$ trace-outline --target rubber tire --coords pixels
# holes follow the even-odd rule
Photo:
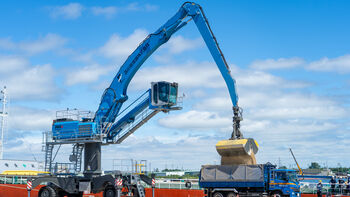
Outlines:
[[[284,196],[280,193],[282,192],[274,192],[272,196],[275,197],[282,197]]]
[[[229,192],[226,196],[227,197],[236,197],[237,195],[237,194],[233,192]]]
[[[57,197],[57,193],[56,192],[53,188],[49,186],[44,186],[46,187],[43,187],[39,190],[38,197]]]
[[[103,197],[115,197],[117,192],[113,186],[107,186],[104,191],[103,193]]]
[[[190,189],[192,186],[191,182],[187,181],[185,184],[185,187],[188,189]]]
[[[213,197],[224,197],[224,195],[220,192],[215,192],[213,195]]]

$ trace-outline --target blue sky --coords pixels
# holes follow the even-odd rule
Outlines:
[[[277,163],[279,158],[284,165],[295,165],[287,149],[291,146],[303,168],[313,161],[330,166],[347,166],[350,161],[347,147],[350,143],[349,106],[350,41],[349,14],[350,3],[344,1],[198,1],[202,6],[237,82],[239,102],[244,111],[242,130],[245,136],[255,138],[261,145],[257,158],[260,163],[270,162]],[[7,1],[1,5],[0,58],[0,86],[7,85],[10,96],[10,111],[5,158],[20,158],[24,159],[41,158],[41,131],[49,130],[56,111],[67,108],[76,108],[93,111],[97,109],[102,94],[126,58],[148,34],[153,32],[177,12],[183,2],[177,1],[23,1],[19,2]],[[185,94],[183,110],[166,114],[159,114],[122,144],[104,147],[103,160],[105,169],[111,169],[113,159],[146,159],[152,162],[152,166],[162,168],[171,166],[198,169],[201,164],[218,163],[219,158],[215,150],[215,142],[229,137],[231,132],[231,105],[225,85],[194,23],[189,23],[148,59],[133,79],[128,90],[130,102],[150,87],[150,82],[160,80],[175,81],[179,83],[181,93]],[[68,159],[69,146],[58,159]]]

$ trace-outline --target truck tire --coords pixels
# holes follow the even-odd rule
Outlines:
[[[116,193],[116,191],[114,187],[112,186],[107,186],[104,191],[103,193],[103,197],[115,197]]]
[[[220,192],[215,192],[213,195],[213,197],[224,197],[224,195]]]
[[[277,191],[275,192],[274,192],[272,196],[275,197],[282,197],[282,196],[281,192]]]
[[[233,192],[229,192],[226,196],[227,197],[236,197],[237,195],[237,194]]]
[[[56,191],[51,187],[50,186],[47,186],[43,187],[39,190],[38,197],[57,197]]]

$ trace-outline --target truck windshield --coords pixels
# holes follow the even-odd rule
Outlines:
[[[298,183],[298,180],[296,172],[287,172],[288,180],[291,182]]]

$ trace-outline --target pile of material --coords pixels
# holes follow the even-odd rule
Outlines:
[[[219,141],[216,145],[216,149],[219,154],[221,157],[221,165],[231,165],[246,164],[251,165],[256,164],[256,160],[255,155],[258,151],[259,144],[253,139],[251,138],[246,138],[248,139],[243,139],[225,140]]]

